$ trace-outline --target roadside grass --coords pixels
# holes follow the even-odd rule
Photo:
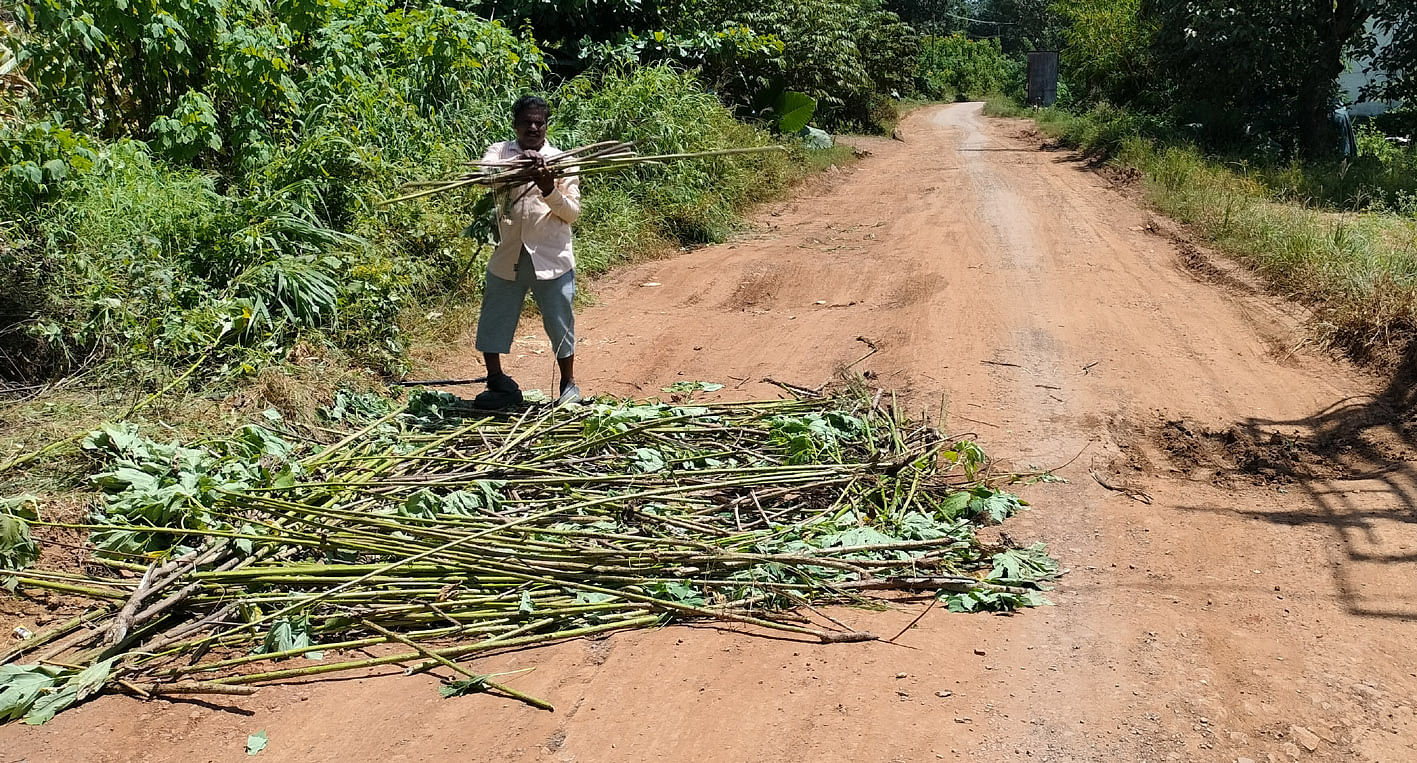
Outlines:
[[[1057,109],[1030,110],[1000,97],[989,102],[985,110],[989,115],[1032,118],[1043,133],[1098,160],[1141,172],[1147,199],[1161,212],[1191,227],[1219,250],[1250,267],[1268,281],[1273,289],[1305,304],[1314,312],[1313,325],[1321,339],[1355,360],[1386,370],[1394,370],[1417,335],[1417,219],[1374,204],[1369,211],[1345,211],[1296,190],[1305,183],[1320,184],[1333,167],[1288,167],[1289,182],[1279,183],[1272,164],[1259,171],[1252,164],[1209,157],[1190,143],[1146,136],[1158,134],[1151,119],[1102,106],[1082,116]]]
[[[102,423],[122,417],[137,400],[138,394],[134,391],[96,385],[75,385],[45,393],[37,398],[0,406],[0,464],[40,450],[51,444],[97,428]],[[44,458],[0,476],[0,497],[24,493],[38,494],[42,497],[87,490],[88,461],[76,443]],[[179,395],[163,400],[135,417],[153,437],[161,439],[164,432],[198,437],[228,429],[216,402],[192,395]]]
[[[1204,157],[1194,148],[1181,146],[1161,147],[1146,139],[1132,138],[1125,141],[1115,161],[1143,172],[1149,198],[1161,211],[1194,227],[1220,249],[1252,267],[1280,290],[1313,308],[1316,326],[1322,337],[1357,360],[1391,368],[1400,360],[1402,350],[1417,334],[1417,220],[1390,213],[1329,211],[1304,204],[1271,200],[1263,183]]]

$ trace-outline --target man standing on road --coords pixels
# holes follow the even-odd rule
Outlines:
[[[509,353],[526,295],[529,290],[542,314],[543,324],[558,362],[560,381],[557,406],[581,399],[573,374],[575,343],[573,301],[575,289],[571,226],[581,213],[578,177],[556,177],[545,161],[562,152],[545,141],[550,112],[547,101],[529,94],[518,99],[512,108],[515,140],[491,144],[482,160],[505,161],[521,157],[533,161],[533,182],[496,188],[499,241],[489,261],[476,338],[476,349],[483,354],[488,374],[488,389],[476,397],[475,406],[486,408],[503,408],[523,402],[520,387],[503,371],[501,355]]]

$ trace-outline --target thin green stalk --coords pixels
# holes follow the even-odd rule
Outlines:
[[[493,643],[468,644],[434,650],[440,657],[453,658],[488,650],[533,645],[597,634],[609,631],[646,626],[658,621],[658,616],[650,615],[545,634],[540,634]],[[286,679],[368,668],[405,662],[420,656],[417,651],[359,660],[228,677],[214,680],[217,684],[238,684],[265,683]]]
[[[523,693],[499,683],[491,681],[488,676],[476,674],[463,668],[452,661],[403,636],[366,619],[362,621],[365,626],[385,636],[387,640],[394,641],[414,649],[419,653],[463,675],[473,682],[490,688],[538,708],[554,712],[555,708],[548,702]]]

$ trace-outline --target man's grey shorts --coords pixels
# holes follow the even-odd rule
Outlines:
[[[509,354],[526,295],[529,290],[541,313],[545,330],[557,358],[569,357],[575,353],[573,302],[575,290],[573,270],[551,280],[537,280],[529,254],[524,249],[518,260],[515,282],[487,273],[476,339],[476,349],[481,353]]]

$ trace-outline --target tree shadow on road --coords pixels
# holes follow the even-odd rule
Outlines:
[[[1417,341],[1407,347],[1397,371],[1377,395],[1343,399],[1305,418],[1290,420],[1247,418],[1226,431],[1204,433],[1230,449],[1222,476],[1275,484],[1278,489],[1304,496],[1306,501],[1295,500],[1287,510],[1241,509],[1192,509],[1247,517],[1287,526],[1326,526],[1340,544],[1331,555],[1334,585],[1347,611],[1356,616],[1417,621],[1417,587]]]

